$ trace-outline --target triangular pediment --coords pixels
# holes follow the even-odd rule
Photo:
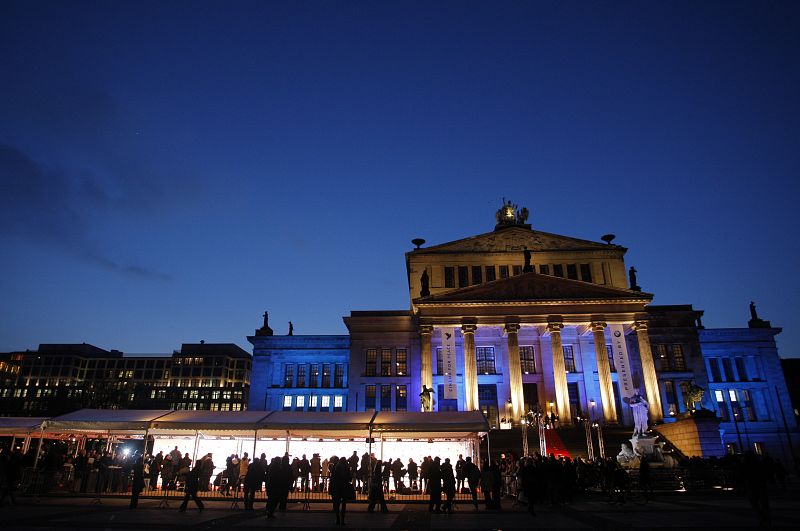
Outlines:
[[[539,231],[523,227],[510,227],[482,234],[463,239],[415,250],[414,253],[422,254],[434,252],[491,252],[520,251],[526,248],[532,251],[546,251],[555,250],[559,251],[574,250],[596,250],[625,249],[619,246],[611,245]]]
[[[648,302],[654,298],[651,294],[635,291],[534,273],[533,272],[514,276],[478,285],[463,288],[427,297],[415,299],[414,303],[418,305],[442,303],[483,302],[501,302],[592,300],[605,300],[616,301],[627,300]]]

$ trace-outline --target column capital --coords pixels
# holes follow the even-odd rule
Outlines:
[[[636,332],[637,331],[641,330],[646,331],[648,330],[648,322],[645,320],[635,320],[633,324],[633,328]]]
[[[504,329],[506,333],[510,334],[514,334],[518,333],[520,328],[520,324],[518,323],[506,323]]]
[[[547,324],[547,331],[551,333],[558,332],[559,334],[564,327],[564,324],[560,322],[551,322]]]
[[[602,332],[607,327],[607,323],[604,321],[600,320],[596,320],[591,322],[591,327],[594,332]]]
[[[477,325],[473,324],[462,324],[461,327],[462,334],[474,334],[477,328]]]
[[[427,324],[421,324],[419,327],[419,331],[420,335],[428,334],[429,335],[433,333],[433,325]]]

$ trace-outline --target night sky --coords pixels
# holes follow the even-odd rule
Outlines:
[[[760,316],[785,329],[778,339],[782,357],[799,356],[800,232],[796,205],[800,197],[800,2],[329,2],[48,2],[4,0],[0,10],[0,351],[34,349],[40,343],[83,342],[133,353],[169,353],[183,342],[234,342],[243,347],[268,308],[275,333],[285,333],[292,319],[297,334],[347,333],[341,318],[352,310],[409,308],[404,256],[415,236],[436,244],[492,230],[502,196],[530,209],[533,228],[593,240],[611,231],[629,250],[626,262],[639,270],[639,284],[661,304],[691,304],[704,311],[706,327],[746,327],[749,301],[756,300]]]

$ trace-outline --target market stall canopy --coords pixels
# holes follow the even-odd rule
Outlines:
[[[389,412],[382,411],[377,413],[372,422],[373,433],[390,433],[397,434],[401,433],[405,436],[429,437],[433,434],[447,434],[454,437],[459,437],[489,431],[489,424],[481,411],[467,412],[463,411],[441,412],[432,413],[428,412]]]
[[[153,421],[150,433],[155,435],[164,434],[183,434],[187,431],[215,434],[253,436],[256,429],[259,429],[265,419],[270,416],[272,412],[260,411],[223,412],[219,411],[197,410],[193,411],[185,410],[179,410],[167,414]]]
[[[0,435],[4,435],[8,436],[19,435],[23,436],[40,430],[42,425],[48,418],[34,417],[0,417]]]
[[[56,417],[47,422],[46,431],[52,432],[112,433],[110,434],[131,433],[143,434],[150,426],[150,422],[171,412],[171,410],[134,410],[82,409],[77,411]]]
[[[326,438],[343,438],[364,437],[368,436],[370,424],[375,415],[373,411],[365,412],[304,412],[276,411],[263,420],[258,435],[285,436],[287,431],[291,436],[310,436]]]

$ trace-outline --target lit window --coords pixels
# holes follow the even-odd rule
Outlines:
[[[324,409],[328,409],[330,406],[330,396],[324,395],[321,399],[321,407]]]
[[[343,406],[343,397],[340,395],[338,395],[334,397],[334,408],[342,408]]]
[[[310,398],[310,407],[316,409],[318,405],[318,396],[316,395],[312,395]]]
[[[535,367],[534,348],[533,346],[519,346],[520,354],[521,366],[523,374],[534,374],[536,371]]]
[[[290,395],[286,395],[284,398],[284,405],[283,403],[284,408],[290,408],[292,405],[292,396]]]
[[[299,408],[303,408],[305,405],[305,396],[299,395],[296,398],[296,407]]]

